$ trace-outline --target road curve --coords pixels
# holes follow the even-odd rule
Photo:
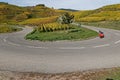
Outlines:
[[[103,39],[97,38],[99,37],[93,39],[82,41],[64,41],[48,42],[44,42],[25,40],[24,37],[25,35],[32,30],[30,27],[27,27],[22,31],[14,33],[4,34],[0,34],[0,70],[11,71],[30,72],[52,73],[60,73],[67,72],[78,71],[103,68],[115,67],[120,66],[120,31],[108,29],[85,26],[84,27],[92,29],[97,31],[100,30],[104,32],[105,36],[105,38]]]

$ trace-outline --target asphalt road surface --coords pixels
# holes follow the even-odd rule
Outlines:
[[[31,72],[53,73],[69,72],[78,71],[79,71],[95,69],[103,68],[116,67],[120,66],[120,31],[108,29],[91,27],[87,26],[83,26],[97,31],[99,31],[100,30],[104,32],[105,36],[105,38],[101,39],[98,37],[93,39],[82,41],[65,41],[47,42],[43,42],[26,40],[25,41],[24,36],[32,30],[31,28],[27,27],[22,31],[13,33],[5,34],[0,34],[0,70],[9,71]]]

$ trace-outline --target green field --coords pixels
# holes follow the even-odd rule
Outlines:
[[[35,40],[46,41],[50,41],[65,40],[83,40],[95,37],[97,36],[97,32],[84,28],[83,28],[77,27],[79,28],[64,30],[49,32],[44,32],[34,31],[26,36],[26,39]]]

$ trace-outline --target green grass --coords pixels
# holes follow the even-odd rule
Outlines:
[[[115,80],[120,80],[120,68],[113,68],[106,70],[102,72],[99,72],[99,75],[94,78],[93,80],[106,80],[107,78]]]
[[[19,31],[22,29],[17,27],[16,27],[12,25],[2,24],[0,26],[0,33],[7,33]]]
[[[26,36],[26,39],[36,40],[45,41],[50,41],[65,40],[84,40],[89,38],[96,37],[97,36],[97,32],[84,28],[74,28],[76,29],[64,30],[60,31],[48,32],[43,32],[35,31],[35,30]]]
[[[98,27],[107,28],[111,29],[120,30],[120,21],[104,21],[100,22],[85,22],[81,24],[88,25]]]

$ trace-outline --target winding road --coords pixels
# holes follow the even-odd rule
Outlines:
[[[79,71],[95,69],[104,68],[115,67],[120,66],[120,31],[109,29],[100,28],[85,26],[82,27],[90,28],[90,29],[98,31],[99,30],[103,31],[105,35],[105,37],[104,39],[100,39],[99,37],[93,39],[82,41],[65,41],[47,42],[43,42],[26,40],[25,41],[24,36],[32,30],[30,27],[27,27],[23,29],[23,31],[13,33],[5,34],[0,34],[0,70],[9,71],[31,72],[51,73],[61,73],[66,72]]]

